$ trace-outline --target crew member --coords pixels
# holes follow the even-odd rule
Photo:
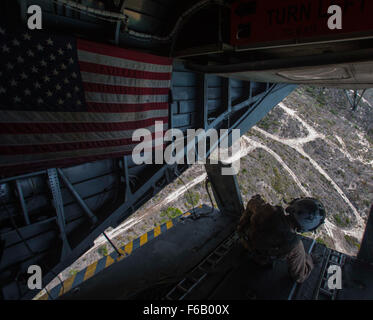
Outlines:
[[[307,232],[316,230],[325,220],[325,209],[322,203],[316,199],[312,198],[298,198],[293,200],[285,210],[280,206],[273,206],[265,202],[260,195],[255,195],[248,203],[246,209],[242,215],[237,230],[243,245],[250,252],[254,262],[262,266],[270,266],[277,259],[286,259],[288,263],[288,271],[293,280],[299,283],[304,282],[309,276],[314,266],[314,264],[311,256],[305,252],[303,243],[297,233]]]

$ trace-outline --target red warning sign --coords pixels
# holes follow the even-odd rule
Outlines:
[[[231,41],[232,45],[253,45],[261,43],[288,41],[291,40],[306,41],[312,38],[318,38],[326,36],[330,37],[334,35],[338,36],[359,33],[369,33],[373,35],[373,0],[244,0],[238,1],[232,5]],[[342,29],[337,29],[331,30],[328,26],[328,20],[334,14],[328,14],[328,8],[333,5],[337,5],[341,8],[342,14]]]

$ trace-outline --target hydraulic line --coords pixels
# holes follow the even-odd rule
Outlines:
[[[202,0],[194,5],[183,13],[178,19],[175,24],[175,25],[169,34],[165,36],[158,36],[141,32],[136,31],[126,27],[124,31],[131,36],[141,40],[151,41],[166,42],[170,42],[177,34],[185,19],[209,5],[214,4],[222,5],[225,0]],[[111,22],[128,22],[128,16],[122,13],[118,13],[104,10],[96,9],[90,7],[85,5],[80,4],[70,0],[52,0],[56,3],[62,4],[67,6],[72,9],[97,18]]]
[[[85,5],[80,4],[76,2],[69,0],[54,0],[55,3],[63,4],[73,9],[75,9],[81,12],[85,13],[89,13],[93,15],[99,16],[103,16],[109,18],[113,18],[117,20],[125,20],[128,18],[125,14],[108,11],[105,10],[95,9]]]
[[[222,4],[222,1],[216,0],[202,0],[194,5],[182,14],[178,19],[174,27],[170,33],[168,35],[161,37],[153,35],[137,32],[133,30],[129,29],[127,31],[129,34],[135,37],[147,39],[152,40],[167,42],[172,40],[177,33],[183,22],[187,17],[199,11],[209,5],[214,3],[218,4]]]

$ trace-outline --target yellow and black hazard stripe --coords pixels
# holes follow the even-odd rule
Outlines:
[[[120,255],[115,251],[108,255],[96,261],[56,286],[47,292],[43,289],[44,294],[34,300],[51,300],[55,299],[80,285],[84,282],[100,272],[106,268],[128,256],[135,250],[143,246],[148,242],[156,238],[161,234],[172,228],[181,218],[186,218],[192,214],[188,212],[159,226],[144,234],[120,248],[117,250],[123,255]]]

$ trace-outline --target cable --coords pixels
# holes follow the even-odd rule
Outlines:
[[[207,177],[205,184],[205,187],[209,197],[211,204],[211,208],[212,206],[211,212],[209,212],[209,214],[213,212],[214,212],[214,208],[215,208],[210,192],[208,187],[208,183],[210,183],[211,185],[211,183]]]
[[[214,3],[221,4],[222,1],[216,0],[204,0],[197,3],[193,6],[184,12],[178,19],[174,27],[171,31],[167,36],[161,37],[153,35],[137,32],[133,30],[129,29],[127,31],[129,34],[135,37],[144,38],[149,40],[164,41],[169,41],[175,36],[179,29],[184,19],[190,15],[191,15],[205,7],[210,4]]]
[[[48,296],[51,300],[55,300],[51,295],[48,289],[47,290],[47,286],[46,285],[43,289],[45,290]]]
[[[213,4],[220,5],[224,5],[225,0],[203,0],[197,3],[180,15],[173,28],[169,34],[165,36],[158,36],[150,34],[139,32],[132,29],[128,28],[128,22],[129,16],[119,13],[102,10],[98,9],[94,9],[68,0],[53,0],[53,2],[57,4],[64,5],[72,10],[95,18],[114,23],[122,22],[123,20],[125,26],[124,31],[126,33],[137,40],[148,41],[167,42],[171,42],[169,53],[169,57],[172,57],[176,42],[179,31],[187,18],[195,13],[208,6]],[[109,17],[116,18],[114,19],[102,17],[101,15]]]
[[[106,239],[109,243],[119,256],[123,256],[123,255],[114,244],[106,234],[105,232],[102,233]]]
[[[191,201],[192,201],[192,197],[190,192],[186,185],[179,174],[175,170],[175,173],[178,178],[183,184],[186,190],[190,197]],[[193,203],[192,203],[193,209],[192,207],[193,211],[192,216],[193,219],[197,219],[198,217],[198,216],[195,211],[195,209]]]
[[[208,178],[207,178],[205,182],[205,187],[209,197],[211,204],[211,209],[210,211],[205,213],[201,213],[197,215],[197,218],[206,217],[213,213],[215,208],[210,192],[208,188],[208,183],[210,182]]]
[[[193,205],[192,211],[193,209],[192,215],[192,219],[196,220],[202,217],[205,217],[209,215],[214,212],[214,204],[210,193],[208,189],[207,184],[210,182],[207,178],[206,180],[205,185],[211,204],[211,210],[210,212],[197,214],[195,211],[195,207]],[[179,174],[176,171],[175,173],[180,181],[182,182],[192,202],[192,197],[190,191],[187,187],[186,185]]]
[[[81,13],[90,17],[93,17],[97,19],[109,22],[116,23],[120,21],[122,20],[115,19],[111,19],[98,16],[100,15],[90,13],[86,11],[81,10],[70,6],[68,4],[64,4],[65,6],[74,11]],[[52,0],[57,4],[61,4],[56,0]]]
[[[198,3],[182,14],[179,18],[170,34],[167,36],[167,40],[170,41],[172,40],[170,48],[169,57],[172,57],[176,42],[181,26],[184,24],[183,21],[188,15],[192,15],[196,12],[217,1],[210,0],[206,0]]]
[[[96,17],[96,18],[112,22],[117,22],[125,20],[129,17],[125,15],[120,13],[112,12],[98,9],[90,8],[92,7],[82,5],[78,3],[75,3],[69,0],[53,0],[54,3],[64,5],[68,7],[72,10],[86,14],[86,15]],[[100,16],[105,16],[110,18],[104,18]],[[112,18],[116,18],[114,19],[110,19]]]
[[[189,16],[199,11],[203,8],[209,5],[214,3],[222,5],[223,0],[202,0],[194,5],[183,13],[178,19],[175,24],[175,25],[169,34],[163,37],[136,31],[128,28],[124,31],[131,36],[135,38],[148,41],[150,40],[164,42],[168,42],[172,40],[175,36],[179,30],[185,19]],[[63,4],[71,9],[84,14],[90,16],[106,21],[113,22],[126,21],[129,16],[118,13],[95,9],[85,6],[78,4],[73,3],[68,0],[53,0],[54,3],[59,4]],[[100,15],[103,15],[116,18],[118,19],[113,19],[101,17]],[[172,47],[173,49],[174,44],[173,42]]]

